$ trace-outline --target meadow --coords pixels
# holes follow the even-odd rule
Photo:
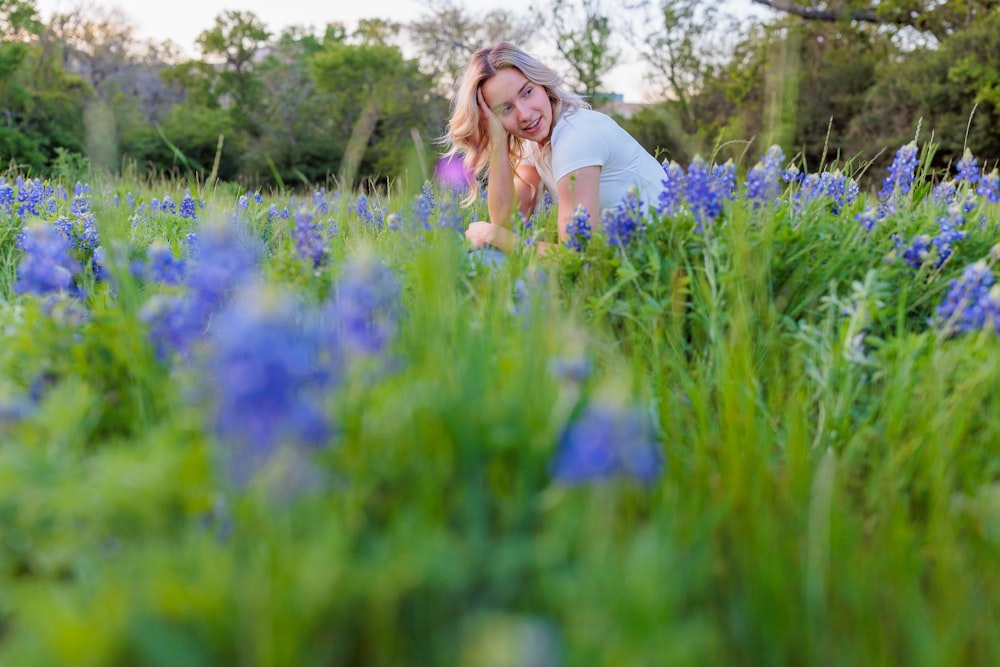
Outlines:
[[[858,186],[867,165],[831,164],[810,169],[773,148],[745,164],[665,163],[668,196],[574,219],[570,242],[539,257],[538,241],[555,241],[552,206],[516,223],[525,243],[502,263],[469,251],[461,231],[484,207],[460,208],[460,192],[422,172],[382,190],[316,188],[306,192],[247,192],[234,185],[81,174],[43,178],[8,172],[0,183],[0,665],[434,665],[484,666],[781,665],[998,665],[1000,656],[1000,292],[993,270],[1000,257],[1000,184],[971,154],[946,171],[930,169],[932,144],[900,147],[886,176],[870,188]]]

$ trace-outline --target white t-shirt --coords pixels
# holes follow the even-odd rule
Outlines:
[[[556,185],[560,178],[580,168],[591,166],[601,166],[599,203],[602,210],[613,207],[623,200],[631,188],[637,187],[644,209],[656,205],[663,189],[664,171],[659,162],[609,116],[589,109],[580,109],[563,114],[555,123],[549,144],[543,148],[532,142],[526,144],[525,161],[536,168],[544,185],[554,196],[557,192]]]

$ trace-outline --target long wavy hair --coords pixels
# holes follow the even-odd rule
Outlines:
[[[491,46],[482,48],[474,52],[457,83],[448,130],[442,141],[448,148],[446,156],[461,154],[466,168],[476,175],[462,204],[469,205],[478,197],[479,187],[478,178],[484,173],[489,159],[489,140],[486,121],[481,114],[476,96],[482,84],[504,68],[516,68],[530,81],[544,88],[552,105],[554,122],[566,111],[589,107],[582,97],[565,89],[561,78],[557,73],[523,50],[507,42],[499,42]],[[514,169],[521,159],[523,140],[508,134],[508,154]]]

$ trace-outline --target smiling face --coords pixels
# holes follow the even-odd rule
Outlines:
[[[511,134],[522,139],[544,144],[548,141],[552,128],[552,104],[544,87],[530,81],[517,68],[509,67],[497,71],[495,75],[483,82],[482,87],[483,96],[487,104],[499,118],[505,129]]]

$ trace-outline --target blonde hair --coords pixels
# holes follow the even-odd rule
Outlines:
[[[566,111],[589,107],[582,97],[563,88],[562,78],[553,70],[519,48],[507,42],[498,42],[492,46],[481,48],[473,53],[456,85],[456,93],[452,102],[452,113],[443,143],[449,146],[445,156],[462,154],[464,164],[475,176],[463,205],[471,204],[479,194],[478,178],[486,168],[489,157],[489,139],[477,99],[477,94],[482,84],[502,69],[516,68],[530,81],[544,88],[552,104],[553,119],[557,119]],[[521,158],[522,139],[508,135],[508,154],[515,169]]]

